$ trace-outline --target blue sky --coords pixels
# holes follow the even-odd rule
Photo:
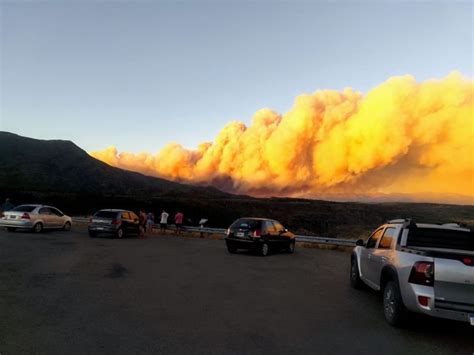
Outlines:
[[[88,151],[115,145],[119,150],[156,152],[168,142],[175,141],[191,148],[203,141],[211,140],[228,121],[238,119],[248,123],[255,110],[266,107],[282,112],[289,110],[296,95],[322,89],[341,89],[347,86],[365,92],[393,75],[412,74],[419,80],[446,76],[451,70],[458,70],[468,77],[473,77],[473,2],[435,1],[426,2],[366,1],[287,2],[187,1],[174,2],[142,1],[1,1],[1,104],[0,129],[38,138],[70,139]]]

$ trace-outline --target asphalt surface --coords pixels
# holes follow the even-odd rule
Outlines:
[[[228,254],[223,241],[173,236],[154,237],[143,240],[125,239],[88,238],[84,229],[70,232],[47,232],[39,234],[0,231],[0,351],[1,355],[29,353],[50,354],[89,354],[100,353],[117,354],[154,353],[251,354],[255,353],[288,354],[302,353],[315,354],[474,354],[474,328],[466,324],[417,316],[407,329],[395,329],[386,324],[383,318],[380,298],[375,292],[351,290],[348,282],[349,254],[338,251],[298,248],[295,254],[278,254],[262,257],[246,253]]]

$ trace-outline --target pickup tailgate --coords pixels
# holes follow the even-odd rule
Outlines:
[[[450,310],[454,310],[466,312],[474,314],[474,256],[460,256],[455,258],[435,258],[435,280],[434,284],[435,298],[435,307]]]

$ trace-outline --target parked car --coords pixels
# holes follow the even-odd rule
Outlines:
[[[386,321],[393,326],[402,326],[407,320],[410,312],[417,312],[432,316],[468,322],[474,326],[474,234],[473,229],[453,224],[445,224],[441,225],[416,223],[411,220],[393,220],[376,229],[365,243],[359,239],[352,254],[350,280],[353,288],[359,288],[364,284],[383,293],[383,309]]]
[[[293,253],[295,249],[295,235],[284,228],[282,224],[277,221],[271,219],[255,218],[239,218],[229,228],[225,239],[228,251],[231,253],[236,253],[238,249],[254,250],[264,256],[268,255],[271,249],[278,250],[285,250],[290,253]]]
[[[89,222],[88,229],[90,237],[95,237],[101,234],[110,234],[115,236],[118,238],[122,238],[127,235],[137,236],[139,232],[139,218],[134,212],[120,209],[104,209],[95,213]]]
[[[8,231],[14,231],[18,229],[28,229],[38,233],[45,229],[62,229],[67,231],[71,229],[72,222],[71,218],[63,213],[57,208],[50,206],[34,204],[30,204],[26,205],[20,205],[9,211],[5,211],[2,218],[0,218],[0,227],[6,227]]]

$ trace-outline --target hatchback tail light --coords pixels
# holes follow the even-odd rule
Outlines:
[[[427,286],[434,286],[434,262],[429,262],[419,261],[414,264],[411,271],[409,278],[410,283],[422,285]]]
[[[22,214],[21,219],[29,219],[27,220],[31,219],[29,214],[27,213],[23,213],[23,216]]]
[[[260,229],[256,229],[253,233],[253,237],[256,238],[260,238],[261,236],[261,231]]]

